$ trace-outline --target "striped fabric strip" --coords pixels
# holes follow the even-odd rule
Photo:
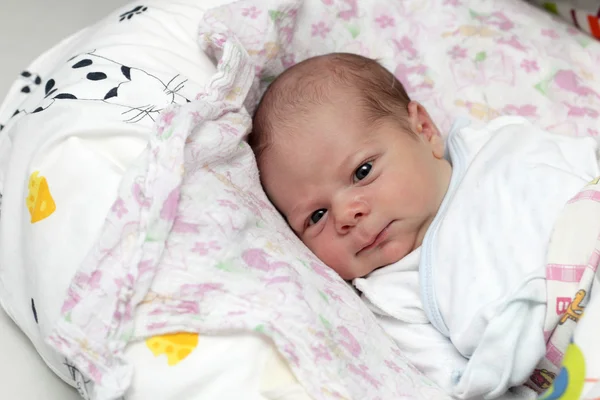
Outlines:
[[[551,342],[547,343],[546,359],[547,359],[555,365],[555,366],[560,368],[563,356],[563,352],[562,352],[555,346],[551,343]]]
[[[582,264],[578,265],[556,264],[547,264],[546,269],[546,276],[547,280],[566,282],[579,282],[587,266]]]
[[[585,190],[580,192],[567,203],[570,204],[575,203],[582,200],[589,200],[597,202],[600,202],[600,192],[596,190],[592,189],[588,189],[590,190]]]
[[[547,264],[546,269],[546,276],[547,280],[566,282],[579,282],[586,268],[590,268],[595,273],[600,262],[600,249],[594,249],[587,264],[578,264],[574,265],[570,264]]]

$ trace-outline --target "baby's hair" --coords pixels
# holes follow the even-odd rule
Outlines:
[[[387,118],[392,118],[407,128],[408,106],[410,99],[400,81],[389,71],[374,60],[359,55],[347,53],[333,53],[310,58],[295,65],[283,72],[270,86],[265,92],[254,114],[252,132],[249,136],[248,141],[258,161],[272,143],[275,130],[284,130],[291,127],[294,118],[307,115],[312,106],[323,104],[333,88],[346,87],[355,89],[361,98],[361,104],[370,123],[375,123]]]

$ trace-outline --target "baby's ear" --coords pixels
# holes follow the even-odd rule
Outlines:
[[[431,142],[433,138],[440,137],[440,133],[437,127],[430,117],[424,106],[415,101],[411,101],[408,105],[408,114],[411,131],[421,137],[428,142]]]

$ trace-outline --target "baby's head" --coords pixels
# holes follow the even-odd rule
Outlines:
[[[375,61],[353,54],[336,53],[308,59],[288,69],[273,82],[264,95],[254,116],[254,126],[249,141],[256,154],[262,183],[269,198],[284,216],[299,238],[325,263],[347,280],[366,275],[378,268],[398,261],[420,245],[427,229],[436,214],[448,187],[451,173],[450,165],[444,158],[444,143],[437,128],[423,106],[410,100],[400,82],[388,71]]]

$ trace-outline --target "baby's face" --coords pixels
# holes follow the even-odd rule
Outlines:
[[[329,104],[315,107],[304,120],[295,122],[293,131],[279,133],[272,147],[265,153],[260,165],[263,183],[271,199],[303,242],[324,262],[346,280],[364,276],[378,268],[398,261],[420,245],[427,229],[438,209],[447,189],[450,177],[450,165],[443,158],[443,142],[425,110],[415,103],[411,103],[414,112],[415,131],[421,130],[417,137],[394,121],[388,119],[369,127],[359,107],[351,105],[347,98],[341,97]],[[427,133],[439,136],[430,140]]]

